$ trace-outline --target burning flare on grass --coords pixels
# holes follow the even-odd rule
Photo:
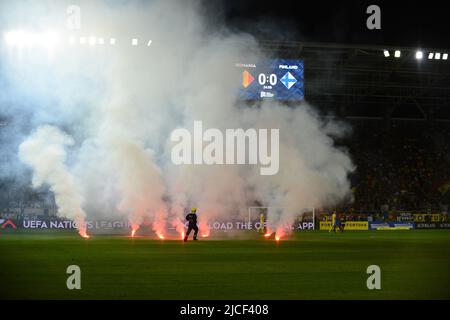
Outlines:
[[[180,234],[182,240],[183,238],[184,240],[185,232],[185,226],[180,218],[174,218],[171,223],[174,228],[175,228],[177,233]]]
[[[79,235],[82,237],[87,239],[91,237],[87,234],[86,224],[85,226],[84,222],[84,218],[83,220],[83,224],[79,224],[81,225],[77,226]]]
[[[162,211],[157,211],[155,214],[155,219],[152,225],[152,227],[153,229],[160,239],[164,239],[164,235],[166,226],[166,220],[167,214],[166,212],[161,210]]]
[[[140,227],[140,225],[138,224],[134,224],[136,223],[132,224],[131,238],[132,237],[134,237],[136,233],[136,232]]]
[[[157,233],[158,238],[162,240],[166,239],[165,238],[163,234],[161,233]]]
[[[275,233],[275,239],[276,241],[280,241],[280,240],[285,234],[283,227],[278,227]]]
[[[266,233],[264,235],[265,238],[269,238],[272,234],[272,230],[271,232],[269,228],[267,228]]]
[[[210,229],[208,224],[205,222],[200,222],[199,225],[199,230],[203,233],[200,235],[204,238],[209,237],[210,233]]]

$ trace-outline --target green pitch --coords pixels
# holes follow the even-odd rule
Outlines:
[[[68,233],[46,234],[0,234],[0,298],[66,299],[392,299],[450,299],[450,230],[416,230],[412,231],[391,231],[347,232],[343,234],[334,234],[326,232],[309,232],[299,233],[290,241],[276,242],[258,238],[255,234],[251,240],[202,240],[197,242],[163,241],[138,238],[95,236],[87,240]],[[366,268],[374,264],[381,267],[381,290],[368,290],[366,286]],[[81,269],[81,290],[67,290],[66,285],[68,265],[78,265]]]

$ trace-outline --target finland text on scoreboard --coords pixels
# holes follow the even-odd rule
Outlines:
[[[271,99],[296,101],[304,99],[304,64],[303,60],[297,60],[275,59],[277,60],[266,61],[258,63],[238,63],[235,65],[239,70],[240,82],[240,88],[238,94],[240,99],[247,100],[252,100]]]

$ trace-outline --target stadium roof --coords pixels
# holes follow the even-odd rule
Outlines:
[[[450,120],[450,61],[448,57],[450,49],[399,47],[372,45],[364,45],[308,42],[274,41],[261,40],[260,45],[272,56],[295,59],[303,59],[305,63],[305,87],[307,100],[326,109],[339,110],[343,111],[346,116],[381,117],[400,109],[405,110],[399,117],[404,118],[424,120],[432,118],[438,120]],[[399,52],[400,57],[395,57],[395,51]],[[421,52],[421,59],[418,59],[417,52]]]

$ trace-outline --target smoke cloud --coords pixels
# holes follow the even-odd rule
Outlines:
[[[29,137],[19,146],[19,158],[33,169],[33,187],[39,187],[44,184],[48,184],[55,195],[55,200],[58,207],[58,211],[61,216],[74,220],[81,236],[86,237],[86,232],[85,219],[86,215],[82,208],[82,198],[79,192],[76,180],[65,165],[66,155],[65,147],[73,145],[74,141],[71,137],[65,134],[55,127],[49,126],[41,126]]]
[[[118,39],[115,46],[60,46],[48,58],[48,52],[21,52],[22,58],[5,48],[0,49],[1,58],[0,75],[8,84],[0,99],[0,112],[11,116],[17,132],[12,140],[19,149],[20,160],[33,168],[33,186],[48,184],[55,195],[60,215],[74,219],[80,227],[85,216],[126,216],[136,231],[142,223],[150,223],[157,236],[164,237],[170,225],[182,234],[186,207],[197,206],[201,233],[209,235],[208,223],[216,219],[247,218],[248,210],[256,201],[264,206],[284,207],[283,213],[269,216],[270,227],[282,236],[282,225],[291,223],[307,208],[334,205],[349,195],[348,175],[354,168],[347,152],[336,147],[333,138],[345,134],[345,125],[324,121],[313,108],[305,103],[289,107],[273,101],[266,101],[257,106],[249,107],[238,101],[235,93],[240,84],[234,66],[238,62],[254,62],[266,58],[249,34],[233,33],[216,20],[212,12],[204,10],[200,1],[154,1],[150,2],[110,1],[97,2],[87,1],[79,4],[82,11],[82,29],[76,32],[77,37],[93,35]],[[171,161],[171,132],[178,127],[193,131],[194,120],[201,120],[205,128],[227,129],[231,128],[280,129],[280,167],[277,175],[261,177],[258,166],[242,165],[174,165]],[[46,23],[56,25],[65,13],[64,5],[46,6]],[[7,18],[9,27],[24,20],[10,14]],[[24,1],[22,6],[32,13],[31,8],[44,5]],[[131,38],[139,38],[139,46],[131,46]],[[2,5],[0,12],[8,12],[8,6]],[[15,3],[13,13],[21,12]],[[1,166],[12,168],[12,161]]]

